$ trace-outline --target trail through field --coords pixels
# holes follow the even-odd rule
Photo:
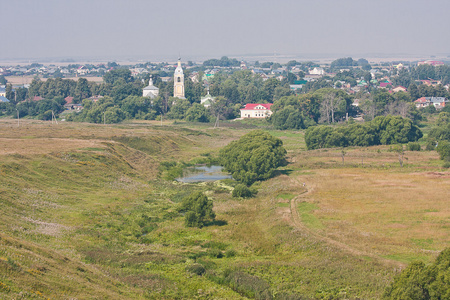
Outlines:
[[[317,233],[305,226],[301,219],[298,209],[298,203],[302,202],[303,199],[314,191],[314,188],[307,183],[301,183],[296,179],[289,177],[291,181],[295,185],[299,186],[303,185],[305,187],[306,191],[297,195],[297,196],[290,200],[290,211],[295,228],[296,227],[309,235],[314,238],[321,241],[333,246],[341,250],[349,253],[354,256],[369,257],[375,260],[388,265],[394,265],[398,267],[405,267],[405,264],[398,261],[383,258],[377,255],[363,251],[353,248],[348,245],[335,240],[328,237],[323,236]]]

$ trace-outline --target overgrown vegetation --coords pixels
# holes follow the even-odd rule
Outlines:
[[[204,226],[209,222],[214,221],[215,217],[215,214],[213,210],[213,201],[209,200],[207,196],[200,192],[196,192],[183,199],[180,211],[185,213],[185,225],[188,227],[198,227],[200,228]]]
[[[432,264],[427,266],[422,262],[413,262],[404,270],[394,278],[394,282],[387,288],[384,295],[384,299],[400,300],[407,299],[439,300],[444,299],[450,299],[450,248],[443,250]]]
[[[185,299],[204,298],[237,299],[252,297],[266,299],[379,299],[402,265],[418,259],[428,263],[434,260],[434,254],[448,246],[446,219],[449,215],[447,173],[441,169],[437,151],[410,151],[402,169],[397,165],[398,154],[383,146],[346,149],[345,166],[341,162],[341,149],[305,151],[304,131],[275,131],[265,132],[283,141],[289,164],[267,180],[255,183],[259,194],[244,200],[232,196],[233,187],[249,188],[230,179],[217,182],[188,184],[167,180],[168,171],[191,163],[212,161],[224,146],[248,133],[247,128],[223,128],[214,130],[197,125],[188,129],[186,124],[159,127],[159,122],[124,124],[119,126],[66,123],[52,126],[47,123],[27,120],[17,128],[17,122],[1,120],[0,143],[0,298],[72,298],[87,299],[101,296],[110,299]],[[214,221],[206,220],[202,228],[185,226],[186,213],[179,212],[183,201],[194,194],[207,197],[206,205],[216,216]]]
[[[258,180],[265,180],[273,176],[275,169],[284,164],[285,160],[286,151],[281,140],[272,136],[266,132],[260,130],[256,130],[245,135],[238,140],[231,143],[225,147],[220,151],[219,158],[221,164],[224,168],[224,170],[231,173],[233,178],[245,184],[249,185]]]

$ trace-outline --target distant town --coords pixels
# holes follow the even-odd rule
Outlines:
[[[67,64],[63,65],[32,63],[28,65],[0,66],[0,114],[5,115],[36,118],[45,120],[58,115],[62,120],[114,123],[129,119],[155,119],[166,118],[203,122],[241,118],[269,118],[275,112],[287,107],[286,103],[295,98],[300,104],[306,96],[311,101],[297,108],[302,114],[302,122],[293,127],[305,128],[311,124],[337,122],[354,118],[372,119],[379,115],[391,114],[415,119],[417,109],[440,110],[449,105],[450,65],[443,61],[433,60],[372,63],[365,59],[341,58],[325,64],[316,62],[291,60],[284,64],[269,61],[261,62],[257,61],[247,62],[225,56],[219,59],[210,59],[200,63],[179,60],[174,63],[140,63],[132,65],[123,65],[113,62],[98,64]],[[330,104],[325,99],[330,95],[337,100]]]

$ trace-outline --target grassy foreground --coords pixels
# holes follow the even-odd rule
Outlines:
[[[162,161],[200,161],[217,153],[220,148],[250,130],[236,125],[215,130],[206,125],[138,123],[109,126],[67,123],[55,125],[36,121],[24,121],[19,129],[14,121],[0,120],[0,299],[28,298],[33,299],[235,299],[243,298],[278,299],[379,299],[394,275],[410,261],[418,259],[428,262],[450,244],[449,171],[442,171],[436,152],[407,152],[403,169],[399,165],[398,156],[387,147],[376,147],[348,149],[343,160],[341,150],[305,151],[303,132],[269,131],[283,140],[291,163],[277,177],[259,184],[257,197],[247,200],[232,199],[230,192],[234,184],[230,181],[198,184],[183,184],[166,180],[157,168]],[[213,199],[217,221],[201,229],[183,227],[183,217],[177,210],[181,198],[198,189]]]

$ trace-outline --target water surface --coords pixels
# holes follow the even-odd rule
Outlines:
[[[183,173],[183,177],[175,179],[178,181],[183,182],[198,182],[215,181],[223,179],[232,178],[232,176],[222,171],[222,166],[198,166],[192,167],[185,169]]]

